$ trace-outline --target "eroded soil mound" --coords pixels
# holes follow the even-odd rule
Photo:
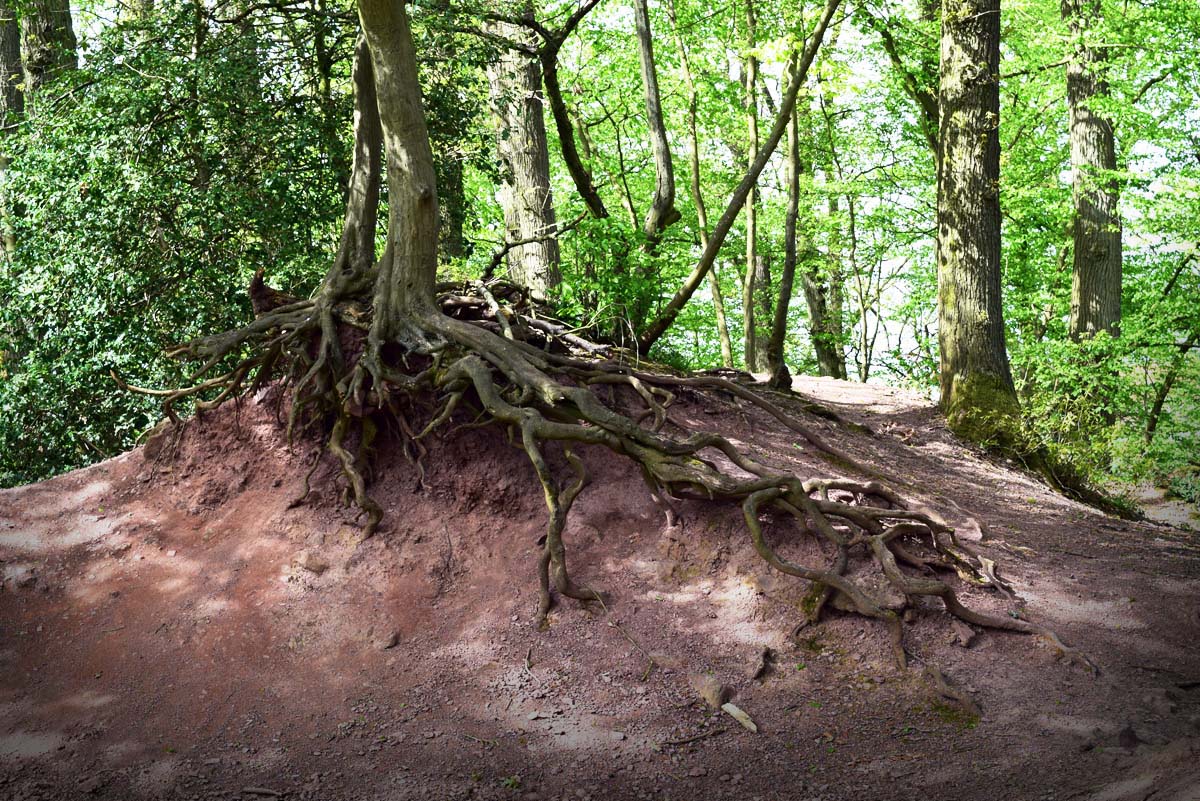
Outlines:
[[[900,391],[827,381],[805,381],[803,389],[877,432],[876,437],[818,420],[823,436],[903,483],[901,491],[936,508],[1002,570],[1036,619],[1101,664],[1099,678],[1058,659],[1053,648],[1032,636],[970,629],[930,604],[907,630],[911,669],[897,670],[882,625],[842,612],[790,639],[806,586],[770,570],[753,552],[739,509],[691,501],[671,528],[634,470],[606,450],[581,450],[594,479],[572,511],[565,535],[576,580],[609,592],[606,606],[561,603],[544,632],[536,630],[538,540],[545,532],[545,505],[527,458],[495,432],[462,430],[433,438],[421,472],[394,448],[381,452],[372,493],[387,515],[378,534],[366,542],[334,488],[334,461],[307,443],[288,448],[271,404],[231,405],[117,459],[40,484],[0,493],[0,797],[15,799],[284,797],[302,799],[586,798],[891,799],[1200,799],[1200,541],[1184,530],[1112,519],[1050,493],[1042,485],[959,445],[925,403]],[[832,470],[766,414],[728,398],[683,396],[672,413],[699,428],[715,430],[801,475],[828,475]],[[704,684],[727,685],[760,731],[752,733],[699,698]],[[939,694],[925,666],[935,667],[979,705],[979,718]],[[964,601],[997,615],[1013,611],[1013,602],[991,591],[963,586]],[[313,492],[297,504],[313,464]]]

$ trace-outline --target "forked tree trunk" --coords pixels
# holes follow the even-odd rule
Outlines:
[[[1092,108],[1092,103],[1105,97],[1109,91],[1101,73],[1105,56],[1103,50],[1089,44],[1087,38],[1101,17],[1100,0],[1062,0],[1062,12],[1075,43],[1074,51],[1066,67],[1067,94],[1070,111],[1070,151],[1073,176],[1074,219],[1073,224],[1074,260],[1069,328],[1070,336],[1077,341],[1105,331],[1113,335],[1118,334],[1121,312],[1122,270],[1122,231],[1118,209],[1119,191],[1110,173],[1116,169],[1114,134],[1111,121]]]
[[[647,0],[633,0],[634,17],[639,49],[639,60],[646,96],[647,121],[650,132],[656,179],[654,194],[643,225],[643,233],[647,240],[648,248],[653,249],[665,229],[680,219],[680,213],[675,207],[675,187],[672,158],[662,111]]]
[[[404,0],[358,0],[362,30],[370,48],[387,169],[389,211],[387,245],[379,266],[374,297],[374,322],[370,339],[378,349],[391,342],[409,343],[425,338],[409,323],[414,320],[429,320],[435,318],[434,290],[437,265],[438,200],[432,154],[422,103],[412,37]]]
[[[68,0],[30,0],[21,6],[22,52],[26,91],[33,94],[49,79],[61,71],[77,68],[77,41],[74,33],[70,8]]]
[[[559,243],[554,236],[557,226],[550,181],[549,157],[544,115],[544,102],[539,62],[524,52],[506,49],[488,69],[490,103],[498,125],[497,147],[503,171],[500,198],[505,218],[507,243],[524,243],[511,248],[506,255],[509,274],[513,281],[530,289],[536,299],[542,300],[553,294],[561,281]],[[533,46],[533,38],[526,29],[507,22],[495,22],[490,28],[499,36]]]
[[[968,439],[1014,447],[1020,414],[1005,346],[1001,299],[999,173],[999,102],[998,79],[1000,28],[1000,0],[945,0],[943,11],[939,97],[940,122],[939,135],[937,234],[940,371],[941,404],[953,429]]]

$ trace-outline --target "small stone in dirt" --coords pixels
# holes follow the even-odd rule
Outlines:
[[[695,691],[710,707],[715,709],[719,708],[731,698],[733,694],[732,688],[728,687],[712,676],[700,674],[695,674],[689,677],[689,682]]]
[[[303,569],[313,573],[319,576],[329,569],[328,563],[309,551],[303,550],[297,554],[293,561],[293,564]]]
[[[968,649],[979,634],[973,628],[959,620],[953,620],[951,624],[953,635],[951,642]]]
[[[618,741],[624,741],[626,738],[626,733],[617,731],[612,733],[613,738]]]
[[[696,767],[689,770],[688,775],[690,777],[702,777],[707,775],[707,770],[703,767]]]
[[[387,650],[395,647],[400,641],[399,631],[393,630],[386,633],[377,640],[376,644],[379,650]]]
[[[173,549],[166,551],[166,555],[169,557],[175,557],[177,553],[177,551]]]

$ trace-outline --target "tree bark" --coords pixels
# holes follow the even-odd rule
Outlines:
[[[685,280],[682,286],[664,307],[658,318],[639,335],[639,351],[645,354],[668,329],[709,272],[728,234],[751,190],[782,137],[789,122],[799,89],[803,85],[829,23],[840,5],[841,0],[828,0],[812,36],[806,42],[799,66],[782,101],[772,129],[759,155],[739,184],[711,234],[709,241],[695,267]]]
[[[1073,53],[1066,66],[1067,94],[1070,113],[1069,139],[1073,181],[1074,218],[1073,223],[1074,259],[1069,334],[1077,342],[1104,330],[1115,336],[1119,333],[1122,283],[1122,232],[1118,208],[1119,190],[1111,174],[1116,168],[1113,124],[1091,107],[1092,102],[1107,97],[1108,89],[1102,75],[1106,53],[1086,41],[1091,30],[1100,20],[1101,8],[1099,0],[1062,0],[1061,10],[1075,44]]]
[[[372,56],[365,36],[360,36],[356,46],[352,77],[354,89],[354,147],[345,217],[341,241],[326,289],[335,295],[363,277],[374,267],[383,139]]]
[[[549,155],[543,108],[542,79],[538,61],[518,50],[505,50],[488,69],[491,107],[498,124],[497,148],[503,170],[500,198],[504,211],[507,242],[526,242],[509,250],[506,256],[510,279],[528,288],[536,299],[543,300],[555,292],[561,281],[559,243],[553,236],[558,229],[550,181]],[[511,40],[529,42],[530,38],[524,29],[507,22],[496,22],[492,27],[497,34]]]
[[[8,140],[24,109],[24,95],[19,85],[22,74],[20,47],[20,27],[14,8],[4,3],[0,3],[0,127],[0,227],[0,236],[5,254],[12,255],[16,246],[15,235],[9,221],[10,212],[6,182],[8,169],[11,163],[8,151]]]
[[[374,299],[374,319],[369,341],[378,350],[391,341],[424,346],[426,337],[407,323],[411,320],[430,320],[435,318],[434,290],[437,262],[438,200],[432,154],[422,103],[414,51],[405,0],[358,0],[363,33],[370,48],[387,169],[389,213],[387,246],[379,267]]]
[[[1009,447],[1016,446],[1020,415],[1005,345],[1001,302],[999,172],[999,102],[998,79],[1000,31],[1000,0],[947,0],[943,6],[939,98],[940,120],[939,135],[937,235],[940,372],[941,403],[952,429],[969,439]]]
[[[48,80],[62,71],[77,68],[77,44],[68,0],[29,0],[28,4],[22,6],[21,23],[23,37],[22,46],[22,61],[25,74],[25,90],[32,95]]]
[[[845,380],[847,376],[846,362],[842,346],[843,327],[842,309],[843,303],[840,234],[833,232],[825,259],[805,258],[806,266],[802,273],[802,283],[809,315],[811,341],[821,375]],[[831,195],[828,200],[828,214],[832,217],[838,214],[838,198]]]
[[[680,219],[681,214],[675,207],[675,185],[672,158],[662,111],[647,0],[633,0],[633,5],[639,53],[640,68],[646,95],[647,122],[650,130],[656,177],[655,191],[643,225],[643,231],[649,248],[653,248],[665,229]]]
[[[799,137],[799,119],[794,109],[788,131],[787,182],[788,190],[788,202],[785,218],[785,254],[783,270],[780,278],[770,337],[766,352],[770,386],[777,389],[791,389],[791,376],[784,358],[788,313],[798,258],[798,226],[800,199],[800,177],[801,167]]]

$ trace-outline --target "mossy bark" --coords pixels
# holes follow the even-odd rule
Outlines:
[[[941,403],[953,430],[966,438],[1010,449],[1019,444],[1020,412],[1005,346],[1001,299],[999,173],[999,74],[1000,0],[949,0],[944,4],[941,47],[937,257]]]

